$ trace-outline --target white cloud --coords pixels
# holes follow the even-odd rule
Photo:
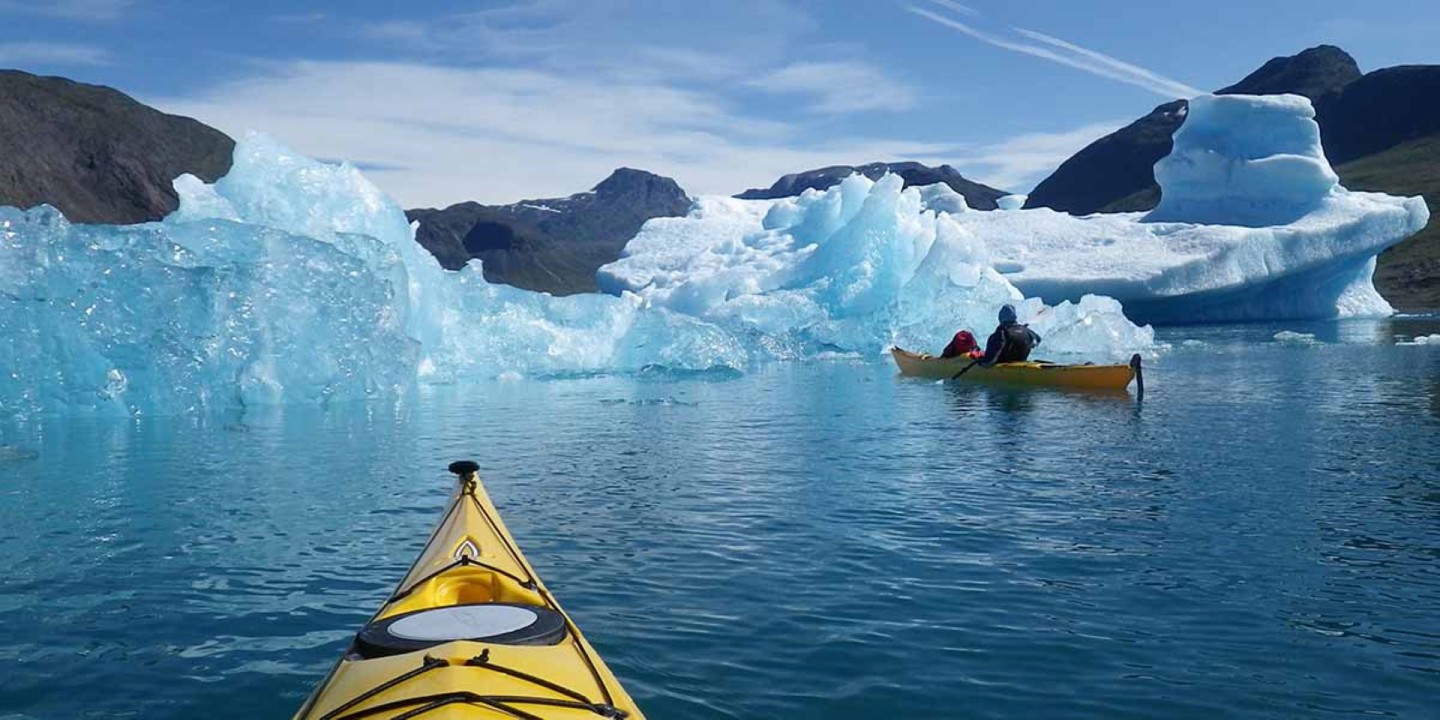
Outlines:
[[[118,18],[126,8],[133,4],[131,0],[0,0],[0,10],[55,17],[76,20],[95,21],[112,20]]]
[[[1141,67],[1042,33],[1022,28],[1015,28],[1016,32],[1024,36],[1071,52],[1087,61],[1094,63],[1093,68],[1114,72],[1117,76],[1131,79],[1122,80],[1170,97],[1193,97],[1204,92],[1198,89]]]
[[[869,64],[851,61],[835,62],[811,62],[791,64],[747,83],[752,86],[777,94],[792,94],[807,97],[811,100],[811,109],[817,112],[832,114],[871,111],[896,111],[909,109],[915,105],[915,93],[911,88],[886,76],[881,70]]]
[[[388,59],[437,64],[522,66],[570,74],[575,73],[632,79],[635,73],[648,77],[704,82],[752,77],[780,63],[804,34],[814,30],[815,23],[800,6],[781,0],[732,0],[722,3],[653,2],[636,3],[595,2],[588,0],[520,0],[483,9],[350,25],[350,30],[364,39],[386,45],[377,49]]]
[[[55,65],[100,65],[109,62],[109,54],[105,49],[88,45],[65,43],[33,42],[15,42],[11,43],[0,43],[0,65],[16,66]]]
[[[959,159],[951,163],[972,179],[1011,192],[1027,192],[1068,158],[1095,140],[1112,132],[1131,121],[1098,122],[1062,132],[1041,132],[1022,134],[989,146],[963,153]]]
[[[868,124],[806,114],[804,109],[833,116],[861,111],[915,109],[918,92],[890,79],[878,66],[856,60],[787,62],[814,29],[796,6],[779,0],[739,0],[734,4],[654,4],[641,13],[625,13],[580,0],[536,0],[476,13],[432,19],[344,25],[348,31],[368,38],[387,61],[289,61],[252,64],[253,74],[221,83],[196,94],[148,100],[167,111],[190,115],[236,136],[253,129],[265,132],[313,157],[349,159],[407,207],[440,206],[469,199],[492,203],[568,195],[591,186],[619,166],[639,167],[673,177],[693,194],[729,193],[768,185],[780,175],[829,165],[901,160],[954,165],[978,179],[1008,189],[1022,188],[1109,127],[1016,137],[992,147],[979,147],[957,129],[915,140],[907,126]],[[675,27],[704,27],[703,33],[677,37]],[[755,103],[757,93],[774,93],[779,102]],[[775,113],[777,103],[803,112]],[[850,127],[850,132],[821,131],[821,127]],[[853,57],[837,50],[825,57]]]
[[[632,49],[632,55],[621,68],[621,74],[631,79],[648,78],[654,81],[679,80],[702,83],[715,83],[731,81],[748,76],[753,68],[751,61],[723,52],[711,52],[679,47],[644,46]]]
[[[444,205],[459,201],[508,202],[529,197],[564,196],[593,185],[620,165],[643,168],[673,177],[692,193],[730,193],[769,183],[781,174],[825,165],[905,158],[937,163],[954,152],[954,145],[883,138],[838,138],[812,143],[803,128],[743,115],[715,95],[649,82],[597,82],[595,78],[545,71],[513,69],[467,69],[408,63],[301,62],[286,65],[273,73],[221,85],[198,97],[151,100],[164,110],[189,115],[236,135],[250,129],[265,131],[311,156],[343,158],[384,168],[371,173],[374,180],[407,207]]]
[[[950,9],[958,13],[974,17],[978,17],[981,13],[977,10],[971,7],[952,0],[932,0],[932,2]]]
[[[1143,88],[1167,98],[1192,97],[1204,92],[1195,88],[1152,71],[1087,48],[1034,31],[1017,28],[1013,31],[1034,43],[1008,39],[975,28],[968,24],[921,7],[907,6],[908,11],[994,46],[1047,60],[1099,76]]]

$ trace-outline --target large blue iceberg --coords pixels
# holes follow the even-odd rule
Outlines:
[[[83,409],[107,414],[173,413],[287,402],[320,402],[388,395],[418,383],[450,383],[501,376],[631,371],[657,366],[680,370],[747,367],[761,361],[795,359],[836,351],[878,352],[891,342],[934,347],[964,321],[990,315],[998,302],[1024,300],[1019,292],[944,230],[951,221],[922,207],[915,191],[901,192],[895,179],[873,187],[847,183],[830,203],[839,215],[796,213],[793,222],[837,240],[824,251],[813,253],[812,275],[837,292],[806,291],[818,305],[773,312],[799,296],[779,290],[771,303],[753,303],[751,313],[663,303],[632,293],[556,297],[485,282],[477,262],[458,272],[445,271],[418,243],[400,208],[351,167],[306,159],[258,134],[238,143],[231,173],[210,186],[188,175],[176,180],[181,207],[162,222],[131,226],[72,225],[54,208],[0,208],[0,368],[0,413],[12,415]],[[1036,300],[1021,306],[1054,330],[1052,348],[1109,356],[1151,346],[1151,333],[1126,321],[1114,301],[1091,299],[1047,310]]]

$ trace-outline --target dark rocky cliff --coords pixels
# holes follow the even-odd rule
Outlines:
[[[125,224],[159,219],[175,209],[179,203],[171,184],[174,178],[187,172],[213,182],[230,168],[234,142],[228,136],[195,120],[163,113],[109,88],[11,70],[0,70],[0,204],[26,208],[43,203],[53,205],[74,222]]]

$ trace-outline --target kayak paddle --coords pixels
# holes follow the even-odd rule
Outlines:
[[[1140,353],[1135,353],[1130,360],[1129,365],[1133,369],[1135,378],[1138,399],[1143,399],[1144,393],[1144,384],[1142,363],[1142,359]]]
[[[963,375],[969,370],[978,364],[979,364],[980,360],[976,359],[963,368],[953,376],[952,375],[951,381],[959,378]]]

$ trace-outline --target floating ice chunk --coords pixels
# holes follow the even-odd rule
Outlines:
[[[1008,211],[1019,210],[1023,208],[1024,204],[1028,199],[1028,195],[1020,194],[1010,194],[997,199],[997,205],[1000,210]]]
[[[1433,345],[1440,346],[1440,334],[1433,334],[1429,335],[1417,336],[1407,341],[1396,342],[1397,345]]]
[[[971,210],[963,196],[944,183],[936,183],[931,185],[917,187],[921,194],[921,200],[924,208],[938,212],[953,213],[963,213]]]
[[[1056,354],[1080,355],[1116,359],[1126,355],[1125,350],[1148,350],[1153,343],[1153,334],[1143,333],[1150,342],[1137,342],[1137,330],[1135,325],[1127,320],[1120,303],[1112,298],[1086,294],[1077,304],[1066,300],[1053,307],[1044,306],[1038,299],[1031,298],[1022,305],[1021,321],[1026,322],[1043,338],[1041,354],[1045,356]],[[1148,326],[1140,330],[1148,331]]]
[[[1279,331],[1273,337],[1274,341],[1279,343],[1294,344],[1318,344],[1319,342],[1314,334],[1291,331]]]

